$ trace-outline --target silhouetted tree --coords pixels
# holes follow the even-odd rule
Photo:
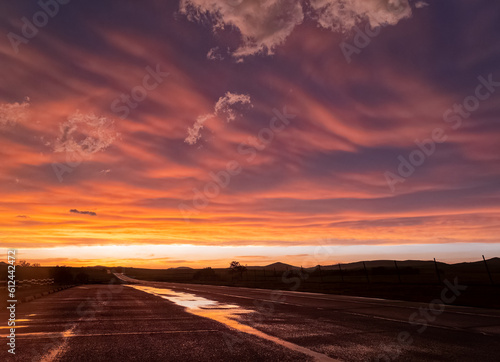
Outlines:
[[[230,264],[230,268],[229,268],[231,273],[239,274],[240,277],[242,277],[243,273],[244,272],[248,269],[247,268],[236,261],[232,261]]]

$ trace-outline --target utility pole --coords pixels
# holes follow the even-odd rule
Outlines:
[[[363,264],[364,268],[367,281],[368,282],[370,282],[369,278],[368,273],[365,262],[363,260]]]
[[[484,255],[482,255],[483,260],[489,277],[489,279],[492,285],[494,285],[494,284],[491,273],[490,272],[488,265],[485,259]]]
[[[396,260],[394,260],[394,264],[397,272],[398,278],[399,283],[401,283],[401,278],[398,266]]]
[[[321,284],[322,282],[323,284],[323,279],[321,267],[322,266],[318,265],[318,269],[320,277]]]
[[[434,262],[435,268],[439,283],[441,284],[441,278],[438,267],[437,263],[435,258],[434,257]]]
[[[344,279],[340,263],[338,265],[340,273],[341,281],[344,282]]]

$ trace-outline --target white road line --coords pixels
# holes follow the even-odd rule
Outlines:
[[[129,332],[96,333],[92,333],[86,334],[81,333],[77,334],[64,332],[42,332],[32,333],[16,334],[16,338],[22,338],[23,340],[40,339],[63,337],[67,338],[86,337],[118,336],[123,335],[134,335],[157,334],[166,334],[189,333],[195,333],[218,332],[223,332],[223,331],[212,329],[208,329],[204,330],[190,330],[168,331],[151,331]],[[0,335],[0,338],[6,337],[8,335]]]

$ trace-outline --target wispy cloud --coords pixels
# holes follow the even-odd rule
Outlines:
[[[201,137],[201,130],[203,127],[203,125],[206,121],[215,116],[212,114],[205,114],[207,115],[202,115],[198,117],[192,127],[188,128],[188,135],[185,140],[185,142],[191,145],[195,144]]]
[[[114,121],[108,118],[102,116],[98,116],[92,113],[88,114],[83,114],[78,111],[69,117],[67,121],[60,125],[60,135],[55,142],[54,151],[57,152],[78,153],[82,155],[90,155],[100,151],[111,145],[118,135],[114,128]]]
[[[212,60],[223,60],[224,58],[220,51],[219,47],[215,47],[211,49],[210,49],[208,53],[207,54],[207,59]]]
[[[372,28],[379,26],[390,25],[396,25],[400,20],[410,17],[412,13],[408,0],[310,0],[311,7],[314,11],[314,16],[320,26],[330,30],[343,32],[349,31],[361,22],[368,21]]]
[[[17,102],[13,103],[8,103],[0,104],[0,127],[13,126],[19,122],[26,120],[28,116],[30,103],[30,100],[27,96],[22,103]]]
[[[94,212],[90,211],[80,211],[76,209],[72,209],[68,212],[72,213],[83,214],[88,215],[95,216],[98,215]]]
[[[421,8],[429,6],[429,4],[427,2],[423,1],[419,1],[415,3],[415,7],[417,8]]]
[[[233,52],[233,56],[238,58],[259,53],[272,54],[275,48],[284,42],[298,24],[302,23],[304,16],[302,6],[299,0],[283,1],[276,0],[242,1],[239,5],[229,1],[205,0],[180,0],[180,13],[185,14],[190,20],[199,22],[209,19],[212,23],[213,31],[219,31],[231,26],[241,34],[241,45]]]
[[[271,55],[277,47],[285,42],[295,28],[303,22],[305,18],[316,21],[321,27],[335,31],[344,32],[349,31],[361,22],[368,21],[372,27],[397,24],[401,20],[411,16],[412,12],[408,0],[310,0],[306,6],[302,0],[246,0],[238,1],[198,0],[180,0],[180,13],[186,15],[189,20],[203,23],[210,22],[214,32],[219,32],[227,28],[235,28],[241,35],[241,44],[232,52],[232,56],[240,60],[247,56],[258,54]],[[216,48],[212,48],[206,56],[210,59],[218,59]]]
[[[228,91],[223,97],[219,98],[214,108],[215,112],[215,115],[225,115],[227,122],[234,121],[236,118],[236,113],[233,107],[234,105],[239,104],[243,105],[247,104],[251,105],[251,100],[249,95],[232,93]]]
[[[199,116],[192,127],[188,128],[188,135],[185,140],[186,143],[193,145],[201,138],[201,130],[204,124],[207,120],[217,116],[221,116],[225,117],[226,121],[230,122],[235,120],[237,116],[236,110],[234,108],[235,105],[251,105],[251,99],[249,95],[227,92],[224,96],[219,98],[214,107],[214,113]]]

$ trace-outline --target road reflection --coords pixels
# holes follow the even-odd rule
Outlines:
[[[253,335],[276,343],[284,347],[307,355],[311,357],[316,361],[336,361],[325,355],[275,337],[267,334],[247,325],[243,324],[238,321],[239,315],[256,312],[252,310],[242,308],[238,305],[226,304],[211,300],[189,293],[179,292],[164,288],[159,288],[142,285],[127,285],[138,290],[164,298],[180,306],[185,307],[187,312],[199,316],[212,319],[238,331]]]

